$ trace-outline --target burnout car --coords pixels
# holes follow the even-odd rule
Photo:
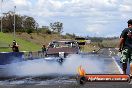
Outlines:
[[[79,49],[78,43],[76,41],[72,40],[61,40],[57,41],[53,41],[50,43],[49,44],[47,48],[47,52],[46,56],[51,56],[65,58],[70,54],[78,54],[80,50]]]

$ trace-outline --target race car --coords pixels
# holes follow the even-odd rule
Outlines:
[[[55,40],[51,42],[50,42],[47,48],[46,56],[50,56],[57,57],[65,58],[70,54],[78,54],[80,50],[77,42],[73,40],[61,40],[57,41]]]

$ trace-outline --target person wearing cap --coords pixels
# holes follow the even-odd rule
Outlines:
[[[9,47],[11,47],[13,52],[19,52],[19,45],[15,42],[17,41],[13,40],[13,44]]]
[[[132,76],[132,19],[131,19],[129,20],[128,20],[127,24],[128,22],[128,28],[125,28],[122,32],[120,36],[119,48],[119,52],[121,52],[121,57],[120,61],[122,64],[122,69],[124,74],[126,74],[127,64],[128,60],[130,64],[130,76]]]

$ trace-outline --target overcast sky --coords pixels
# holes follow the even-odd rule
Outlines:
[[[37,22],[38,22],[41,27],[43,25],[48,27],[49,23],[57,21],[62,22],[64,25],[64,33],[74,33],[78,35],[87,36],[104,36],[102,37],[111,36],[119,36],[122,30],[126,27],[127,27],[127,20],[132,19],[132,0],[3,0],[3,12],[6,12],[13,9],[14,4],[17,7],[16,12],[22,15],[26,15],[34,17]]]

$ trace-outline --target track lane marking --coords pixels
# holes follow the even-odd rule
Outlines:
[[[115,61],[114,62],[116,65],[120,73],[123,74],[123,72],[121,68],[116,61],[114,57],[111,58]]]

